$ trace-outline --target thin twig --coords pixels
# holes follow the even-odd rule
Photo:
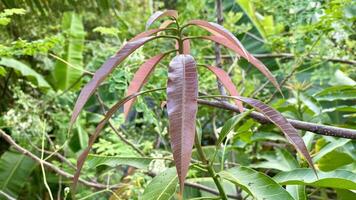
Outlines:
[[[44,167],[45,167],[52,170],[58,174],[69,179],[73,179],[73,175],[60,169],[56,166],[51,163],[42,160],[38,157],[29,151],[25,149],[19,145],[7,134],[4,131],[0,130],[0,137],[1,137],[11,145],[12,145],[14,149],[26,156],[39,163],[43,163]],[[80,182],[85,185],[96,188],[100,189],[104,189],[107,188],[107,185],[99,183],[88,181],[83,179],[79,179],[79,183]],[[110,186],[110,188],[118,188],[121,184],[117,185]]]
[[[356,130],[325,125],[321,124],[317,124],[313,123],[290,119],[287,119],[291,124],[294,128],[311,132],[321,135],[331,136],[343,138],[356,139]],[[198,99],[198,103],[201,104],[210,106],[223,109],[228,110],[239,113],[239,109],[236,106],[226,102],[214,101],[210,101],[202,99]],[[263,124],[270,123],[272,123],[269,119],[262,114],[254,111],[249,115],[253,118],[259,122]]]
[[[41,169],[43,177],[43,182],[48,192],[50,199],[53,200],[53,195],[49,186],[47,182],[46,174],[45,171],[44,167],[43,162],[40,162]],[[46,128],[46,124],[44,123],[40,124],[42,125],[43,133],[42,133],[41,150],[41,158],[39,159],[43,160],[44,156],[44,148],[45,142]]]
[[[144,152],[142,151],[122,135],[109,120],[108,123],[110,127],[121,140],[126,144],[132,147],[139,155],[144,156]],[[103,101],[98,93],[96,93],[96,96],[99,103],[101,107],[103,113],[105,116],[106,111],[105,107],[106,107]]]

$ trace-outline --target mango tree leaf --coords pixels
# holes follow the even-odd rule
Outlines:
[[[288,122],[284,116],[277,111],[265,104],[258,100],[252,99],[253,98],[239,97],[232,97],[238,99],[246,103],[247,103],[259,111],[269,119],[276,125],[280,128],[286,137],[292,144],[303,156],[307,161],[310,167],[312,167],[315,172],[315,169],[312,160],[304,142],[302,138],[298,133],[296,129]]]
[[[81,16],[73,12],[66,12],[63,16],[62,23],[62,27],[63,31],[67,36],[65,43],[64,52],[61,57],[66,63],[63,62],[59,60],[56,63],[54,71],[54,76],[56,84],[56,89],[64,90],[70,87],[75,83],[76,83],[83,73],[80,69],[84,69],[83,66],[83,60],[84,40],[85,36],[84,27]],[[76,67],[77,69],[70,67],[67,63],[68,63]],[[79,88],[80,84],[77,84],[75,88]]]
[[[80,112],[84,106],[85,104],[95,91],[104,80],[114,69],[117,65],[118,65],[128,56],[134,51],[141,46],[147,42],[155,38],[153,37],[144,37],[139,39],[128,42],[112,57],[107,60],[95,73],[91,81],[85,85],[85,86],[81,91],[74,107],[70,122],[71,126],[77,118]]]
[[[138,93],[133,94],[124,98],[118,102],[108,110],[104,117],[97,126],[95,130],[94,134],[91,135],[89,141],[88,146],[81,154],[78,158],[77,163],[77,169],[74,175],[73,180],[73,191],[75,191],[76,185],[78,181],[80,174],[81,170],[88,155],[94,143],[102,130],[108,121],[117,110],[127,102],[132,99],[140,95],[157,90],[161,90],[159,89],[149,91],[145,91]]]
[[[300,167],[298,162],[297,161],[291,154],[291,153],[284,149],[276,149],[275,151],[275,155],[270,153],[263,154],[260,156],[261,158],[266,160],[267,161],[263,161],[253,164],[251,164],[250,167],[257,168],[275,169],[278,170],[283,171],[287,171]]]
[[[218,175],[222,178],[227,180],[239,186],[258,200],[294,200],[294,198],[281,186],[273,180],[273,179],[262,173],[246,167],[236,167],[223,171],[219,172]]]
[[[157,20],[163,17],[171,17],[175,19],[177,19],[178,15],[177,11],[173,10],[168,10],[164,11],[158,11],[156,12],[152,15],[150,17],[146,23],[146,31],[150,26],[150,25],[156,21]]]
[[[7,151],[2,154],[0,161],[0,190],[14,198],[18,196],[26,182],[31,178],[30,175],[36,164],[34,161],[22,154],[15,152]],[[3,199],[1,193],[0,194],[0,199]]]
[[[343,146],[347,143],[350,142],[350,139],[339,138],[339,139],[334,140],[323,147],[320,151],[315,154],[313,158],[313,162],[318,162],[322,157],[338,148]]]
[[[171,198],[174,194],[175,193],[178,182],[178,177],[175,168],[169,168],[155,177],[147,186],[145,189],[141,199],[144,200],[170,200]]]
[[[306,190],[304,185],[287,185],[286,188],[287,191],[292,195],[295,200],[307,200]]]
[[[352,191],[340,189],[336,189],[337,197],[338,200],[347,200],[356,199],[356,193]]]
[[[99,166],[104,165],[112,167],[115,167],[119,165],[128,165],[136,168],[143,169],[147,169],[152,160],[154,160],[153,158],[145,157],[141,157],[137,156],[137,157],[117,156],[105,156],[99,155],[89,154],[87,160],[88,166],[91,168],[95,168]]]
[[[147,81],[150,75],[156,66],[166,54],[159,54],[149,59],[139,67],[138,71],[135,74],[127,90],[127,96],[128,96],[135,93],[140,91],[140,90]],[[128,115],[131,108],[133,104],[136,99],[134,98],[126,103],[124,106],[124,113],[126,119]]]
[[[207,70],[208,69],[215,74],[218,79],[224,86],[227,90],[231,96],[239,96],[239,94],[236,88],[236,87],[227,73],[223,70],[219,68],[212,66],[206,66]],[[235,99],[235,103],[238,107],[241,113],[244,109],[241,101]]]
[[[25,77],[40,88],[50,88],[50,86],[47,82],[43,77],[43,76],[38,73],[34,70],[25,64],[17,60],[10,58],[1,58],[0,63],[0,65],[6,67],[11,68],[15,70]]]
[[[345,189],[354,190],[356,189],[356,174],[352,172],[344,170],[337,170],[330,172],[324,172],[318,171],[318,175],[319,179],[316,178],[311,169],[302,168],[304,169],[297,169],[287,172],[281,172],[272,178],[277,182],[282,185],[308,185],[316,187],[325,187]]]
[[[169,121],[169,132],[171,139],[171,144],[175,163],[179,179],[181,192],[183,192],[185,176],[187,174],[191,158],[192,150],[195,136],[196,118],[197,108],[198,84],[196,64],[194,58],[189,55],[178,55],[173,58],[169,65],[167,89],[167,110]]]
[[[351,100],[356,99],[356,87],[352,86],[332,86],[334,87],[330,87],[323,90],[314,95],[315,98],[319,101],[326,101],[345,100]]]
[[[349,153],[344,152],[340,149],[341,150],[335,150],[328,153],[318,160],[317,165],[320,170],[325,171],[331,171],[336,169],[345,165],[351,164],[354,160],[351,155],[347,154]]]

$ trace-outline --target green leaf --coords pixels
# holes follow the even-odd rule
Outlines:
[[[17,60],[10,58],[1,58],[0,62],[0,66],[1,65],[5,67],[11,68],[15,70],[25,77],[30,81],[36,85],[41,88],[50,88],[50,86],[47,82],[43,77],[42,75],[41,75],[25,64]]]
[[[315,162],[319,161],[322,157],[336,149],[343,146],[350,141],[349,139],[339,138],[340,139],[336,139],[333,141],[324,146],[313,158],[313,162]]]
[[[54,76],[56,84],[57,89],[65,90],[75,84],[82,75],[83,73],[83,61],[84,39],[85,35],[83,23],[81,17],[77,14],[72,12],[68,12],[63,15],[62,23],[62,27],[63,31],[66,35],[65,47],[64,52],[61,57],[65,62],[58,60],[55,65]],[[73,88],[79,88],[80,84],[78,84]]]
[[[306,196],[305,186],[303,185],[288,185],[287,184],[286,189],[294,198],[294,199],[299,200],[307,200],[307,194]]]
[[[334,150],[322,157],[317,163],[318,168],[323,171],[331,171],[348,164],[351,164],[354,160],[349,154],[344,152],[340,150]]]
[[[293,200],[293,197],[282,187],[271,178],[266,175],[262,173],[246,167],[234,167],[219,173],[219,176],[234,183],[234,184],[238,185],[247,192],[249,193],[257,199],[270,200]]]
[[[174,194],[175,193],[178,182],[178,178],[177,173],[175,168],[169,168],[155,177],[147,186],[145,189],[141,199],[144,200],[169,200]]]
[[[319,179],[318,180],[313,171],[314,170],[304,168],[302,169],[297,169],[287,172],[282,172],[276,175],[273,179],[282,185],[308,185],[316,187],[325,187],[345,189],[356,190],[356,174],[352,172],[344,170],[337,170],[330,172],[324,172],[318,171],[318,175]]]
[[[344,100],[349,100],[356,99],[356,87],[352,86],[335,86],[327,88],[316,94],[313,96],[319,101],[325,101]]]
[[[265,159],[266,161],[259,162],[251,165],[249,167],[258,168],[274,169],[282,171],[287,171],[300,167],[298,162],[297,161],[291,154],[291,153],[286,150],[282,149],[276,149],[276,153],[275,155],[271,155],[271,153],[262,155],[261,158]]]
[[[347,200],[356,199],[356,193],[352,191],[339,189],[336,189],[337,197],[338,200]]]
[[[104,165],[112,167],[115,167],[119,165],[127,165],[135,167],[141,169],[147,169],[152,160],[154,160],[153,158],[143,157],[136,157],[116,156],[103,156],[99,155],[89,154],[87,160],[88,166],[91,168],[95,168],[99,166]]]
[[[14,198],[18,196],[21,190],[30,177],[30,175],[35,166],[35,162],[29,158],[24,155],[20,154],[16,152],[7,151],[1,156],[0,163],[0,191],[1,191]],[[0,193],[0,199],[4,199],[2,195]]]
[[[226,121],[221,130],[219,134],[219,136],[218,140],[216,144],[216,146],[220,146],[224,139],[234,128],[244,117],[247,114],[241,114],[234,116]]]

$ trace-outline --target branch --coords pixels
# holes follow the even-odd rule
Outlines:
[[[290,59],[294,59],[296,56],[291,53],[269,53],[271,54],[265,53],[267,54],[253,54],[253,56],[260,59],[267,58],[281,58]],[[354,60],[350,60],[334,58],[322,57],[320,58],[330,62],[341,63],[345,64],[356,65],[356,61]],[[234,56],[226,55],[222,55],[221,58],[226,59],[232,59],[233,57]],[[316,55],[310,55],[306,58],[310,59],[314,58],[318,58],[318,56]],[[213,56],[207,56],[204,58],[211,59],[215,59],[215,57]]]
[[[4,140],[14,147],[14,149],[23,154],[27,156],[33,160],[39,163],[42,163],[44,166],[45,167],[52,170],[58,174],[69,179],[73,179],[74,176],[60,169],[56,166],[51,163],[45,161],[39,158],[38,157],[22,147],[15,142],[10,136],[0,129],[0,137],[4,138]],[[110,186],[94,182],[87,181],[82,179],[79,179],[79,183],[80,182],[85,185],[96,188],[101,189],[112,188],[116,188],[120,185],[116,185]]]
[[[287,119],[291,124],[294,128],[311,132],[322,135],[353,139],[356,139],[356,130],[343,128],[313,123],[290,119]],[[198,103],[201,104],[232,111],[235,112],[239,112],[238,108],[230,103],[204,100],[200,99],[198,99]],[[262,114],[254,111],[249,115],[253,118],[259,122],[263,124],[270,123],[272,123],[269,119]]]

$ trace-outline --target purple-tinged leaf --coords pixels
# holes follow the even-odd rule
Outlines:
[[[135,50],[147,42],[155,38],[153,37],[145,37],[138,39],[131,42],[127,42],[115,55],[107,60],[95,73],[91,81],[85,85],[86,86],[82,89],[74,107],[70,123],[71,125],[69,126],[72,126],[85,104],[99,86],[104,80],[114,69],[117,65],[118,65],[128,56]]]
[[[233,98],[240,100],[250,105],[260,112],[264,115],[277,126],[279,127],[284,134],[288,140],[298,151],[306,160],[315,173],[316,175],[316,171],[313,164],[312,160],[305,144],[302,138],[298,133],[296,129],[292,126],[282,114],[265,104],[258,100],[250,98],[235,96]]]
[[[247,52],[246,51],[246,55],[242,50],[232,43],[227,39],[223,37],[219,36],[203,36],[204,39],[207,39],[213,41],[222,45],[234,51],[238,56],[242,56],[243,57],[256,67],[261,73],[265,75],[272,84],[281,92],[280,87],[274,76],[272,74],[264,64],[253,56],[253,55]]]
[[[214,35],[217,36],[221,36],[227,39],[232,43],[237,46],[237,48],[241,49],[242,53],[246,56],[247,60],[248,60],[249,57],[247,52],[239,40],[229,31],[222,26],[218,24],[213,22],[209,22],[202,20],[192,20],[187,23],[190,24],[198,26],[208,31]]]
[[[162,54],[157,55],[149,59],[143,64],[140,67],[135,74],[132,80],[129,85],[127,92],[127,96],[131,95],[140,91],[143,85],[147,82],[148,78],[155,67],[161,60],[166,54],[162,53]],[[136,98],[131,99],[131,100],[124,104],[124,115],[126,119],[127,117],[129,112]]]
[[[185,178],[189,167],[195,135],[196,118],[197,108],[198,82],[196,64],[194,58],[189,55],[180,54],[173,58],[169,65],[167,92],[167,109],[169,120],[169,131],[171,139],[171,144],[175,163],[180,183],[180,191],[183,192]]]
[[[80,175],[81,170],[88,155],[94,143],[98,137],[101,131],[104,127],[108,121],[117,110],[127,102],[134,98],[135,98],[140,95],[150,92],[156,91],[162,89],[155,89],[157,90],[145,91],[139,93],[135,93],[128,96],[118,102],[108,110],[104,117],[99,123],[96,128],[94,133],[91,136],[89,140],[88,146],[81,154],[78,158],[77,163],[77,169],[74,175],[73,179],[73,183],[72,187],[74,192]]]
[[[224,86],[230,94],[232,96],[240,96],[234,84],[227,73],[223,70],[219,68],[212,66],[206,66],[207,70],[208,69],[216,75],[216,76]],[[234,99],[235,103],[239,109],[241,113],[245,110],[244,109],[241,101]]]
[[[150,26],[150,25],[156,21],[157,20],[163,17],[171,17],[175,19],[177,19],[178,15],[177,11],[173,10],[168,10],[164,11],[158,11],[151,15],[146,24],[146,31]]]
[[[164,29],[158,28],[160,29],[153,29],[140,33],[134,37],[129,40],[128,42],[131,42],[135,40],[151,36],[152,35],[160,32],[161,31],[166,30],[163,28]]]

